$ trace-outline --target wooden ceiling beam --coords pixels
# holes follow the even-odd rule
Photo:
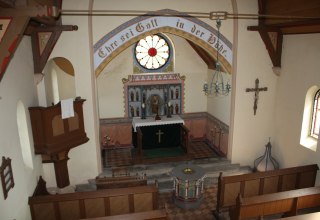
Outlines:
[[[3,33],[0,43],[0,82],[12,57],[22,38],[29,21],[31,17],[49,17],[55,13],[53,8],[46,6],[36,7],[32,7],[8,8],[2,8],[0,12],[1,22],[0,26]]]
[[[248,26],[246,30],[253,31],[258,31],[266,47],[274,67],[281,67],[281,57],[282,51],[283,35],[290,34],[299,34],[320,33],[320,0],[314,0],[304,1],[298,0],[258,0],[258,12],[260,15],[276,15],[272,18],[261,16],[258,21],[258,26]],[[281,19],[275,16],[277,15],[282,16],[287,16],[292,18]]]
[[[73,31],[78,30],[78,27],[73,25],[56,25],[58,26],[40,27],[35,27],[31,36],[33,54],[34,68],[34,72],[35,74],[42,73],[43,70],[54,47],[60,36],[63,30],[64,31]]]
[[[270,57],[274,67],[282,68],[281,67],[281,56],[282,52],[283,34],[280,28],[273,27],[257,26],[249,26],[246,30],[253,31],[258,31],[265,45]]]

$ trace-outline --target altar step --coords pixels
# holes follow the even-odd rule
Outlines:
[[[128,166],[127,168],[131,175],[142,175],[146,174],[148,182],[148,184],[153,184],[157,180],[159,188],[159,192],[169,192],[173,190],[173,177],[171,176],[171,172],[173,168],[181,164],[187,164],[185,163],[194,164],[200,166],[204,168],[206,175],[205,182],[205,187],[209,187],[217,183],[220,172],[223,172],[224,176],[232,175],[236,175],[248,173],[252,172],[252,169],[248,166],[241,166],[238,164],[231,164],[230,160],[221,157],[219,158],[213,158],[197,159],[188,161],[184,161],[168,163],[163,163],[143,165],[138,165]],[[89,191],[96,190],[95,181],[94,179],[90,179],[87,184],[81,184],[76,186],[76,191]],[[112,172],[111,168],[104,168],[102,173],[98,176],[112,176]]]
[[[206,174],[205,181],[205,187],[210,187],[217,183],[220,172],[223,172],[223,175],[227,176],[230,175],[236,175],[253,172],[249,166],[242,167],[238,164],[231,164],[229,160],[220,158],[211,159],[190,161],[190,163],[200,166],[204,169]],[[173,178],[171,175],[171,170],[177,165],[182,163],[177,163],[168,170],[163,169],[164,172],[153,173],[148,170],[147,172],[148,183],[153,183],[157,180],[160,192],[169,192],[173,190]]]

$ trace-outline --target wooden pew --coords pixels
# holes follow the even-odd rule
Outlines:
[[[262,218],[263,216],[279,214],[284,214],[287,216],[293,216],[297,215],[297,211],[303,209],[316,207],[320,206],[320,187],[311,187],[309,188],[299,189],[282,192],[268,194],[250,197],[246,198],[242,198],[240,194],[238,198],[234,211],[230,213],[231,219],[234,220],[238,220],[249,219],[257,217]]]
[[[29,197],[29,204],[33,220],[64,220],[99,217],[132,213],[156,210],[158,209],[158,188],[154,185],[148,185],[146,186],[130,187],[126,188],[108,189],[93,191],[51,195],[35,196]]]
[[[227,210],[236,204],[236,199],[239,193],[240,193],[243,198],[254,196],[285,191],[296,189],[311,187],[315,186],[315,181],[318,168],[317,164],[310,165],[295,167],[287,168],[276,170],[263,172],[259,172],[240,175],[228,176],[222,176],[221,172],[218,181],[217,204],[216,209],[214,212],[215,217],[219,219],[221,212]]]
[[[320,218],[320,212],[313,212],[315,213],[303,214],[299,215],[290,217],[280,218],[277,220],[319,220]]]
[[[146,175],[141,176],[135,175],[137,176],[128,176],[108,177],[96,177],[95,181],[96,183],[97,189],[103,189],[122,188],[138,186],[142,186],[147,185],[147,180]]]
[[[155,210],[143,212],[134,213],[119,215],[103,217],[95,218],[90,218],[85,220],[168,220],[168,217],[166,211],[163,209],[159,210]]]

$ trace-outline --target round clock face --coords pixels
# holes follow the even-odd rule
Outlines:
[[[137,61],[142,67],[146,69],[153,70],[158,69],[162,67],[167,63],[169,59],[170,49],[168,43],[165,39],[158,35],[150,35],[152,36],[148,36],[145,38],[140,40],[137,44],[135,48],[135,56]]]

